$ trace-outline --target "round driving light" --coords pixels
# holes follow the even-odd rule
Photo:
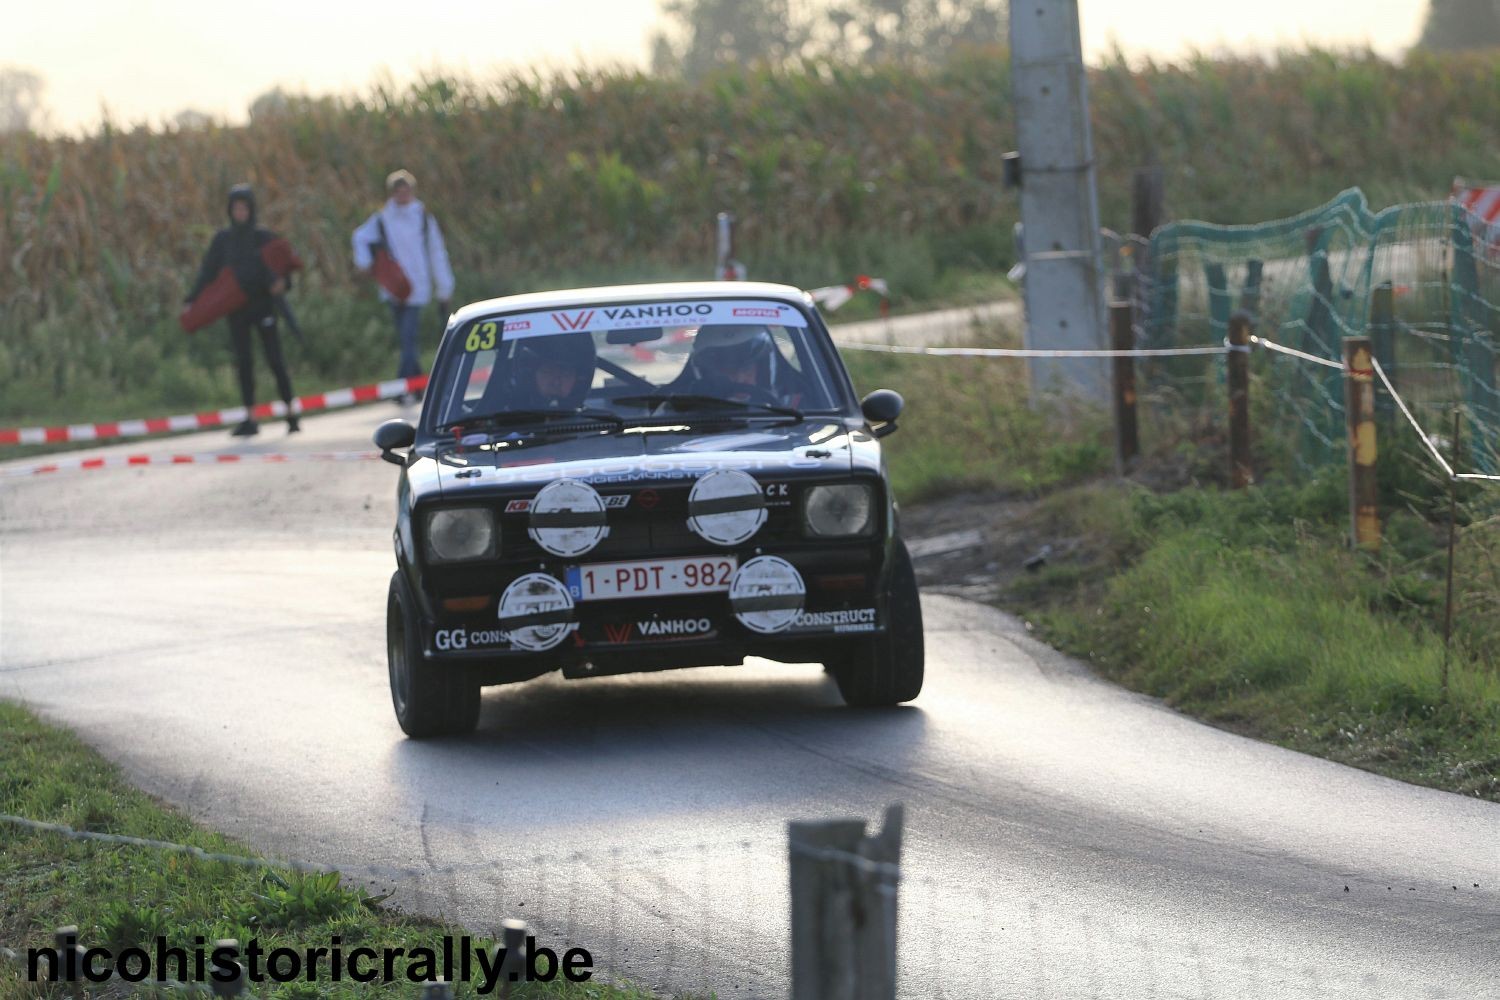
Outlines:
[[[550,483],[539,491],[530,506],[528,534],[545,550],[554,555],[566,557],[578,556],[591,550],[608,534],[604,501],[593,487],[578,480],[562,479]]]
[[[499,625],[511,645],[523,650],[541,652],[554,648],[576,629],[573,601],[562,582],[546,574],[534,573],[519,577],[506,588],[498,604]]]
[[[427,523],[427,541],[429,552],[436,561],[456,561],[488,557],[494,554],[495,532],[492,512],[483,508],[458,508],[434,511],[429,517]]]
[[[871,488],[862,484],[843,484],[812,487],[807,493],[804,508],[804,519],[810,534],[826,537],[859,535],[866,532],[872,524],[873,506]]]
[[[732,577],[728,597],[736,618],[746,627],[757,633],[770,634],[784,630],[796,620],[805,603],[806,587],[797,569],[785,560],[774,556],[758,556],[742,564]]]
[[[699,536],[712,543],[723,546],[736,545],[751,538],[765,522],[767,516],[762,488],[753,477],[739,470],[720,470],[704,475],[695,482],[688,499],[689,527]]]

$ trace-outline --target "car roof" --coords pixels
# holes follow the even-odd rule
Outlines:
[[[669,300],[720,298],[762,298],[782,301],[802,306],[810,306],[812,301],[808,293],[793,286],[775,283],[743,281],[689,281],[589,287],[527,293],[481,300],[466,305],[454,312],[453,321],[460,324],[478,316],[507,312],[551,309],[586,303],[624,303]]]

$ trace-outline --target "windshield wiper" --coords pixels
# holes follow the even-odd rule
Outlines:
[[[586,408],[577,410],[556,410],[534,409],[501,411],[495,413],[465,417],[458,420],[446,422],[442,425],[456,432],[471,429],[491,429],[532,424],[553,424],[567,422],[592,423],[602,422],[621,428],[625,422],[623,418],[613,412],[602,409]]]
[[[772,414],[789,417],[799,421],[805,419],[802,412],[797,408],[753,401],[736,401],[710,395],[686,393],[653,393],[618,397],[613,400],[621,403],[670,404],[675,408],[700,406],[710,406],[723,410],[752,408]]]

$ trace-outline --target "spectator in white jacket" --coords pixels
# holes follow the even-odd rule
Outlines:
[[[403,168],[390,174],[386,182],[388,201],[352,233],[353,262],[362,271],[370,273],[375,263],[374,250],[383,245],[409,281],[410,293],[399,301],[384,287],[380,287],[380,298],[390,304],[400,345],[399,379],[421,374],[422,368],[419,357],[419,322],[422,311],[435,295],[444,318],[449,312],[455,281],[439,224],[415,195],[416,179]],[[399,402],[410,402],[405,396]]]

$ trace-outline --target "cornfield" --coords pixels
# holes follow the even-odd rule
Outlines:
[[[0,416],[12,419],[60,411],[84,419],[95,400],[113,415],[122,400],[207,406],[229,395],[215,337],[185,338],[175,327],[176,310],[233,182],[256,184],[264,223],[290,236],[310,266],[297,298],[317,329],[299,368],[321,381],[385,373],[389,349],[381,315],[349,263],[349,232],[380,201],[385,172],[403,164],[419,177],[419,192],[445,228],[464,298],[603,280],[705,276],[712,265],[712,216],[726,208],[740,217],[738,254],[755,276],[810,285],[881,273],[906,300],[930,299],[947,273],[1003,270],[1012,263],[1016,197],[1002,189],[1000,154],[1014,145],[1008,62],[1003,52],[971,51],[933,68],[817,63],[779,71],[729,70],[700,84],[620,72],[488,80],[431,76],[402,91],[379,87],[356,96],[296,99],[245,126],[158,130],[109,126],[83,139],[0,136]],[[1357,182],[1375,203],[1444,196],[1454,174],[1500,174],[1500,78],[1488,57],[1418,56],[1394,64],[1369,54],[1284,53],[1274,61],[1202,59],[1174,65],[1108,63],[1091,74],[1102,222],[1125,229],[1132,169],[1156,161],[1165,166],[1169,214],[1233,223],[1287,215]]]

